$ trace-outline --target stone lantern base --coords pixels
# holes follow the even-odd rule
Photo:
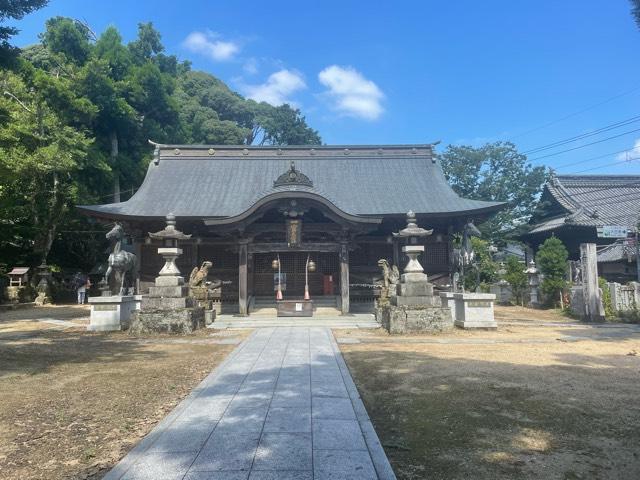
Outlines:
[[[204,309],[197,304],[193,297],[188,296],[188,287],[184,285],[184,279],[180,276],[170,276],[164,275],[156,278],[154,287],[150,287],[149,295],[142,296],[141,309],[133,314],[129,330],[131,334],[150,333],[169,333],[188,334],[205,326],[205,316]]]
[[[448,331],[453,329],[453,320],[450,308],[437,306],[423,305],[398,306],[392,305],[385,305],[376,309],[376,317],[383,327],[391,334],[422,333],[436,333]]]

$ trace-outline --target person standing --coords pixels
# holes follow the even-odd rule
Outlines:
[[[78,272],[75,278],[75,282],[77,286],[77,302],[80,306],[85,303],[87,289],[90,288],[91,284],[89,277],[85,276]]]

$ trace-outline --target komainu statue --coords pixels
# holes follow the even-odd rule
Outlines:
[[[190,295],[195,298],[199,305],[209,311],[213,306],[212,299],[220,299],[221,295],[221,289],[222,281],[219,279],[215,279],[209,282],[207,279],[209,272],[213,265],[212,261],[204,261],[200,267],[194,267],[190,275],[188,284]]]
[[[209,271],[213,264],[209,261],[204,261],[200,268],[194,267],[190,275],[189,280],[189,287],[195,287],[202,286],[205,284]]]
[[[390,266],[388,261],[385,259],[380,259],[377,266],[381,267],[383,275],[383,282],[379,303],[384,304],[389,302],[389,297],[394,295],[396,291],[396,286],[400,278],[399,268],[396,265]]]

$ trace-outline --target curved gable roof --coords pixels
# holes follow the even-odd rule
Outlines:
[[[220,218],[239,216],[248,211],[262,199],[281,191],[305,191],[323,197],[341,211],[353,216],[374,216],[404,214],[411,209],[420,214],[445,215],[464,213],[484,213],[498,210],[504,205],[499,202],[486,202],[461,198],[451,189],[434,157],[431,145],[397,146],[264,147],[194,146],[159,146],[142,185],[131,199],[120,203],[78,207],[90,214],[111,218],[134,217],[163,217],[170,212],[179,217]],[[312,185],[293,185],[274,186],[274,181],[289,170],[293,160],[296,169],[310,179]]]

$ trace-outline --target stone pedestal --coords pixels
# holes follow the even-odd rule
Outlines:
[[[168,333],[189,334],[196,330],[205,326],[205,317],[204,310],[200,307],[193,308],[158,310],[141,310],[133,315],[131,326],[129,330],[131,334],[150,333]]]
[[[472,293],[453,293],[455,304],[455,326],[465,329],[497,329],[497,324],[494,317],[494,304],[496,296],[494,294]]]
[[[135,309],[136,303],[134,296],[100,296],[96,297],[89,297],[88,302],[91,306],[90,323],[86,329],[90,331],[112,331],[125,330],[129,327],[132,313]]]
[[[511,287],[509,283],[503,280],[502,280],[490,286],[490,293],[496,295],[496,299],[497,303],[501,304],[506,305],[510,304],[512,297],[512,291]]]
[[[381,307],[376,310],[376,315],[378,320],[385,329],[391,334],[424,333],[424,332],[437,333],[447,331],[453,329],[453,320],[451,315],[451,311],[448,307],[420,306],[401,306],[387,305]]]
[[[442,308],[443,307],[449,308],[451,312],[452,319],[455,320],[456,314],[455,305],[456,305],[454,297],[455,293],[453,292],[440,292],[439,295]]]
[[[176,333],[187,334],[205,326],[205,310],[197,304],[196,300],[188,295],[188,287],[184,285],[184,278],[178,275],[169,275],[161,272],[161,276],[156,278],[155,285],[149,288],[149,294],[141,297],[140,310],[134,313],[129,331],[134,334],[145,333]]]

